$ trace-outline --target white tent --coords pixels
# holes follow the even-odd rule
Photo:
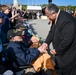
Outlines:
[[[42,10],[41,6],[27,6],[27,10]]]

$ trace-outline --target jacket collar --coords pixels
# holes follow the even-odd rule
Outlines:
[[[56,25],[60,12],[60,11],[59,9],[57,16],[56,17],[55,23]]]

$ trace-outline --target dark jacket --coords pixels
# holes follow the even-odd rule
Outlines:
[[[7,33],[7,32],[10,28],[10,23],[8,15],[4,14],[6,13],[1,13],[3,16],[3,22],[1,26],[1,30],[5,33]]]
[[[33,35],[28,32],[28,29],[25,29],[24,36],[22,36],[23,40],[24,44],[25,42],[26,48],[28,48],[32,45],[32,41],[30,40]]]
[[[35,48],[30,48],[32,49],[28,48],[25,48],[24,43],[20,42],[22,43],[18,42],[11,42],[13,41],[9,42],[9,45],[7,47],[7,54],[10,59],[10,61],[14,62],[13,57],[14,53],[17,59],[18,64],[21,65],[31,64],[31,62],[35,60],[39,55],[40,54],[39,50]]]
[[[68,69],[70,67],[75,65],[76,55],[76,24],[74,19],[71,15],[64,11],[60,11],[56,24],[55,23],[52,25],[48,35],[45,41],[48,45],[52,42],[53,44],[53,46],[57,53],[56,58],[58,63],[61,68],[67,68]]]
[[[2,44],[8,43],[7,37],[7,33],[10,27],[9,19],[7,15],[4,13],[0,13],[2,16],[3,14],[3,22],[0,26],[1,31],[0,35],[2,42]]]

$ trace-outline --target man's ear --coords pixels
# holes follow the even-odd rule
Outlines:
[[[52,13],[53,17],[56,17],[57,14],[54,12]]]

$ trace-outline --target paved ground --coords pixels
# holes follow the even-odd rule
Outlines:
[[[35,33],[36,31],[41,38],[42,36],[42,39],[45,39],[48,33],[50,27],[51,26],[47,24],[47,20],[43,20],[39,19],[40,20],[32,20],[28,22],[31,24],[31,27],[32,25],[35,31]]]
[[[44,20],[40,19],[38,20],[30,20],[29,23],[31,27],[32,27],[35,32],[36,33],[44,40],[45,40],[47,36],[50,29],[50,25],[47,24],[47,20]],[[50,48],[52,48],[52,45],[50,45]]]

